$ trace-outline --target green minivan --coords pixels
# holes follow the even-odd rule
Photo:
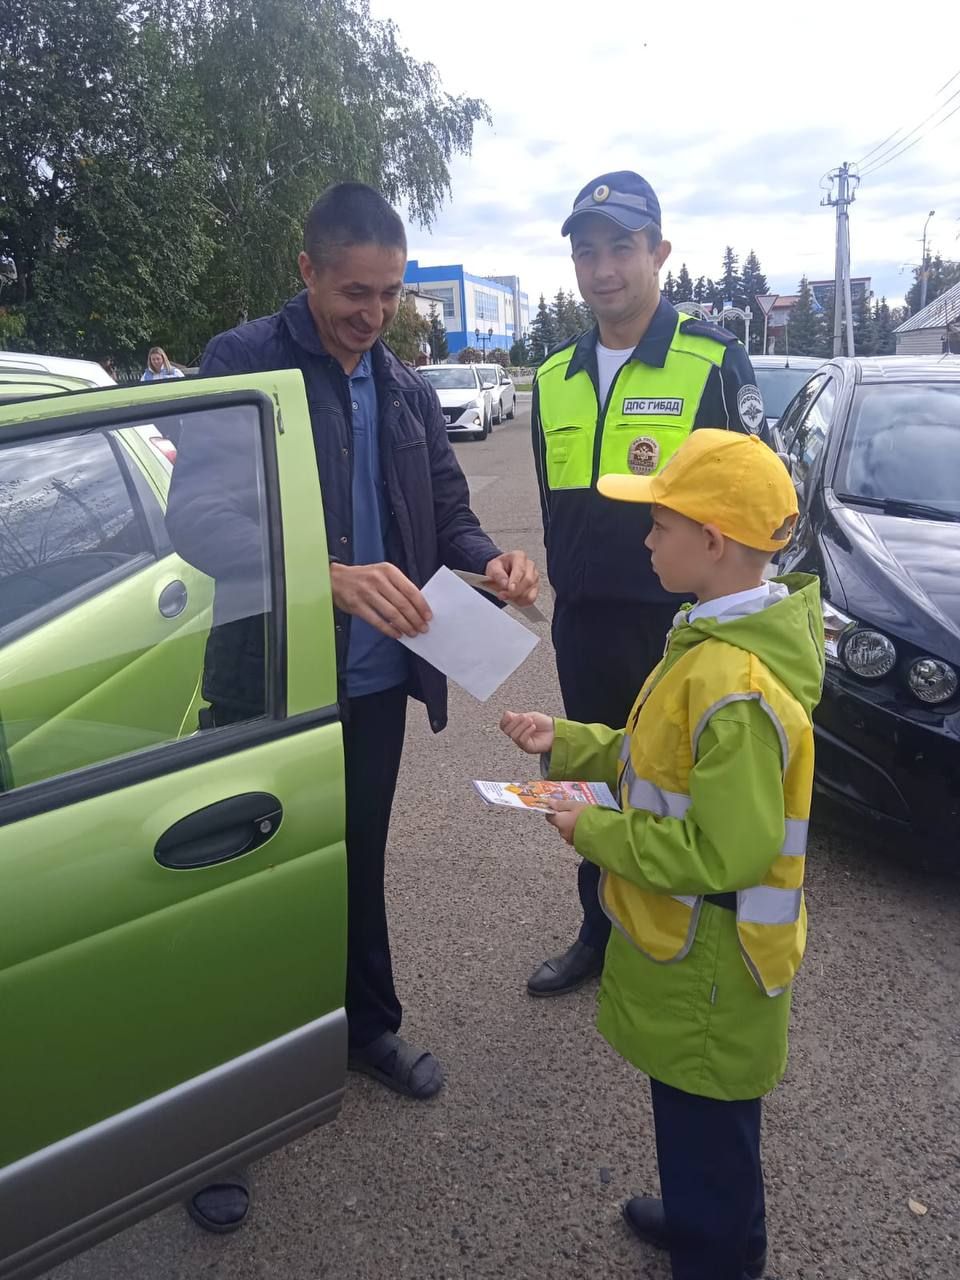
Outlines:
[[[24,1280],[337,1114],[346,1081],[346,882],[343,769],[332,608],[320,489],[303,380],[293,371],[87,390],[41,372],[0,377],[0,1093],[0,1277]],[[216,727],[203,714],[202,672],[216,584],[173,548],[164,522],[178,439],[214,428],[255,463],[258,552],[248,571],[265,640],[264,705],[247,719]],[[216,541],[221,493],[212,475],[190,489],[204,509],[203,536]]]

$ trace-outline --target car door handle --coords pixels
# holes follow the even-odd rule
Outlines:
[[[158,599],[158,610],[163,617],[169,619],[176,617],[186,608],[188,601],[188,591],[185,583],[177,579],[167,584],[162,590]]]
[[[281,825],[283,813],[280,801],[270,793],[255,792],[241,794],[200,809],[170,826],[155,844],[155,858],[159,864],[170,869],[192,869],[212,866],[246,854],[260,847],[272,838]]]

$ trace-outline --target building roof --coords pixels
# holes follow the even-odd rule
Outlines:
[[[775,302],[771,308],[771,312],[784,309],[788,309],[795,305],[800,295],[778,295]]]
[[[960,318],[960,282],[946,291],[923,309],[900,325],[894,332],[901,333],[924,329],[936,329],[943,328]]]

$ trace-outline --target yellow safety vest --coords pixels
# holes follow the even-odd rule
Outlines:
[[[681,325],[691,317],[681,314],[663,368],[628,359],[616,376],[605,406],[599,406],[592,378],[584,368],[567,379],[567,371],[578,346],[574,343],[550,355],[537,372],[540,418],[544,441],[547,485],[551,491],[591,488],[601,474],[652,474],[660,470],[691,432],[711,369],[721,367],[727,347],[717,339],[681,332]]]
[[[781,744],[786,823],[783,847],[762,883],[737,893],[737,926],[742,956],[761,989],[769,996],[778,995],[790,984],[800,965],[806,942],[806,912],[802,888],[813,781],[814,741],[812,721],[794,695],[754,655],[716,638],[708,638],[678,659],[662,677],[659,666],[647,680],[632,711],[621,754],[620,797],[622,806],[648,810],[660,817],[683,818],[690,805],[689,776],[696,758],[699,738],[714,712],[733,701],[756,700],[774,724]],[[612,872],[605,872],[601,880],[600,899],[613,924],[647,957],[662,964],[681,961],[693,944],[703,898],[651,894]]]

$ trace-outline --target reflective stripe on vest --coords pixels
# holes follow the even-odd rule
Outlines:
[[[575,343],[548,358],[537,372],[541,427],[543,432],[547,483],[551,491],[592,488],[600,474],[652,474],[660,470],[691,432],[711,370],[722,365],[726,347],[708,337],[681,334],[680,326],[688,317],[681,314],[663,369],[628,359],[615,377],[605,406],[600,406],[591,376],[584,368],[567,379],[567,371],[576,349]]]
[[[642,809],[662,819],[685,819],[692,802],[686,786],[703,730],[717,711],[735,701],[755,700],[769,717],[780,742],[784,784],[785,821],[783,843],[761,884],[737,892],[737,929],[744,962],[762,990],[774,997],[790,984],[802,957],[806,938],[806,912],[802,894],[812,782],[813,736],[811,720],[794,696],[758,662],[719,639],[710,639],[689,651],[664,673],[659,667],[646,683],[631,714],[620,753],[619,797],[624,809]],[[649,893],[611,872],[601,880],[601,903],[614,924],[642,953],[661,964],[683,960],[693,942],[703,898]],[[725,688],[736,691],[710,700],[708,692]]]

